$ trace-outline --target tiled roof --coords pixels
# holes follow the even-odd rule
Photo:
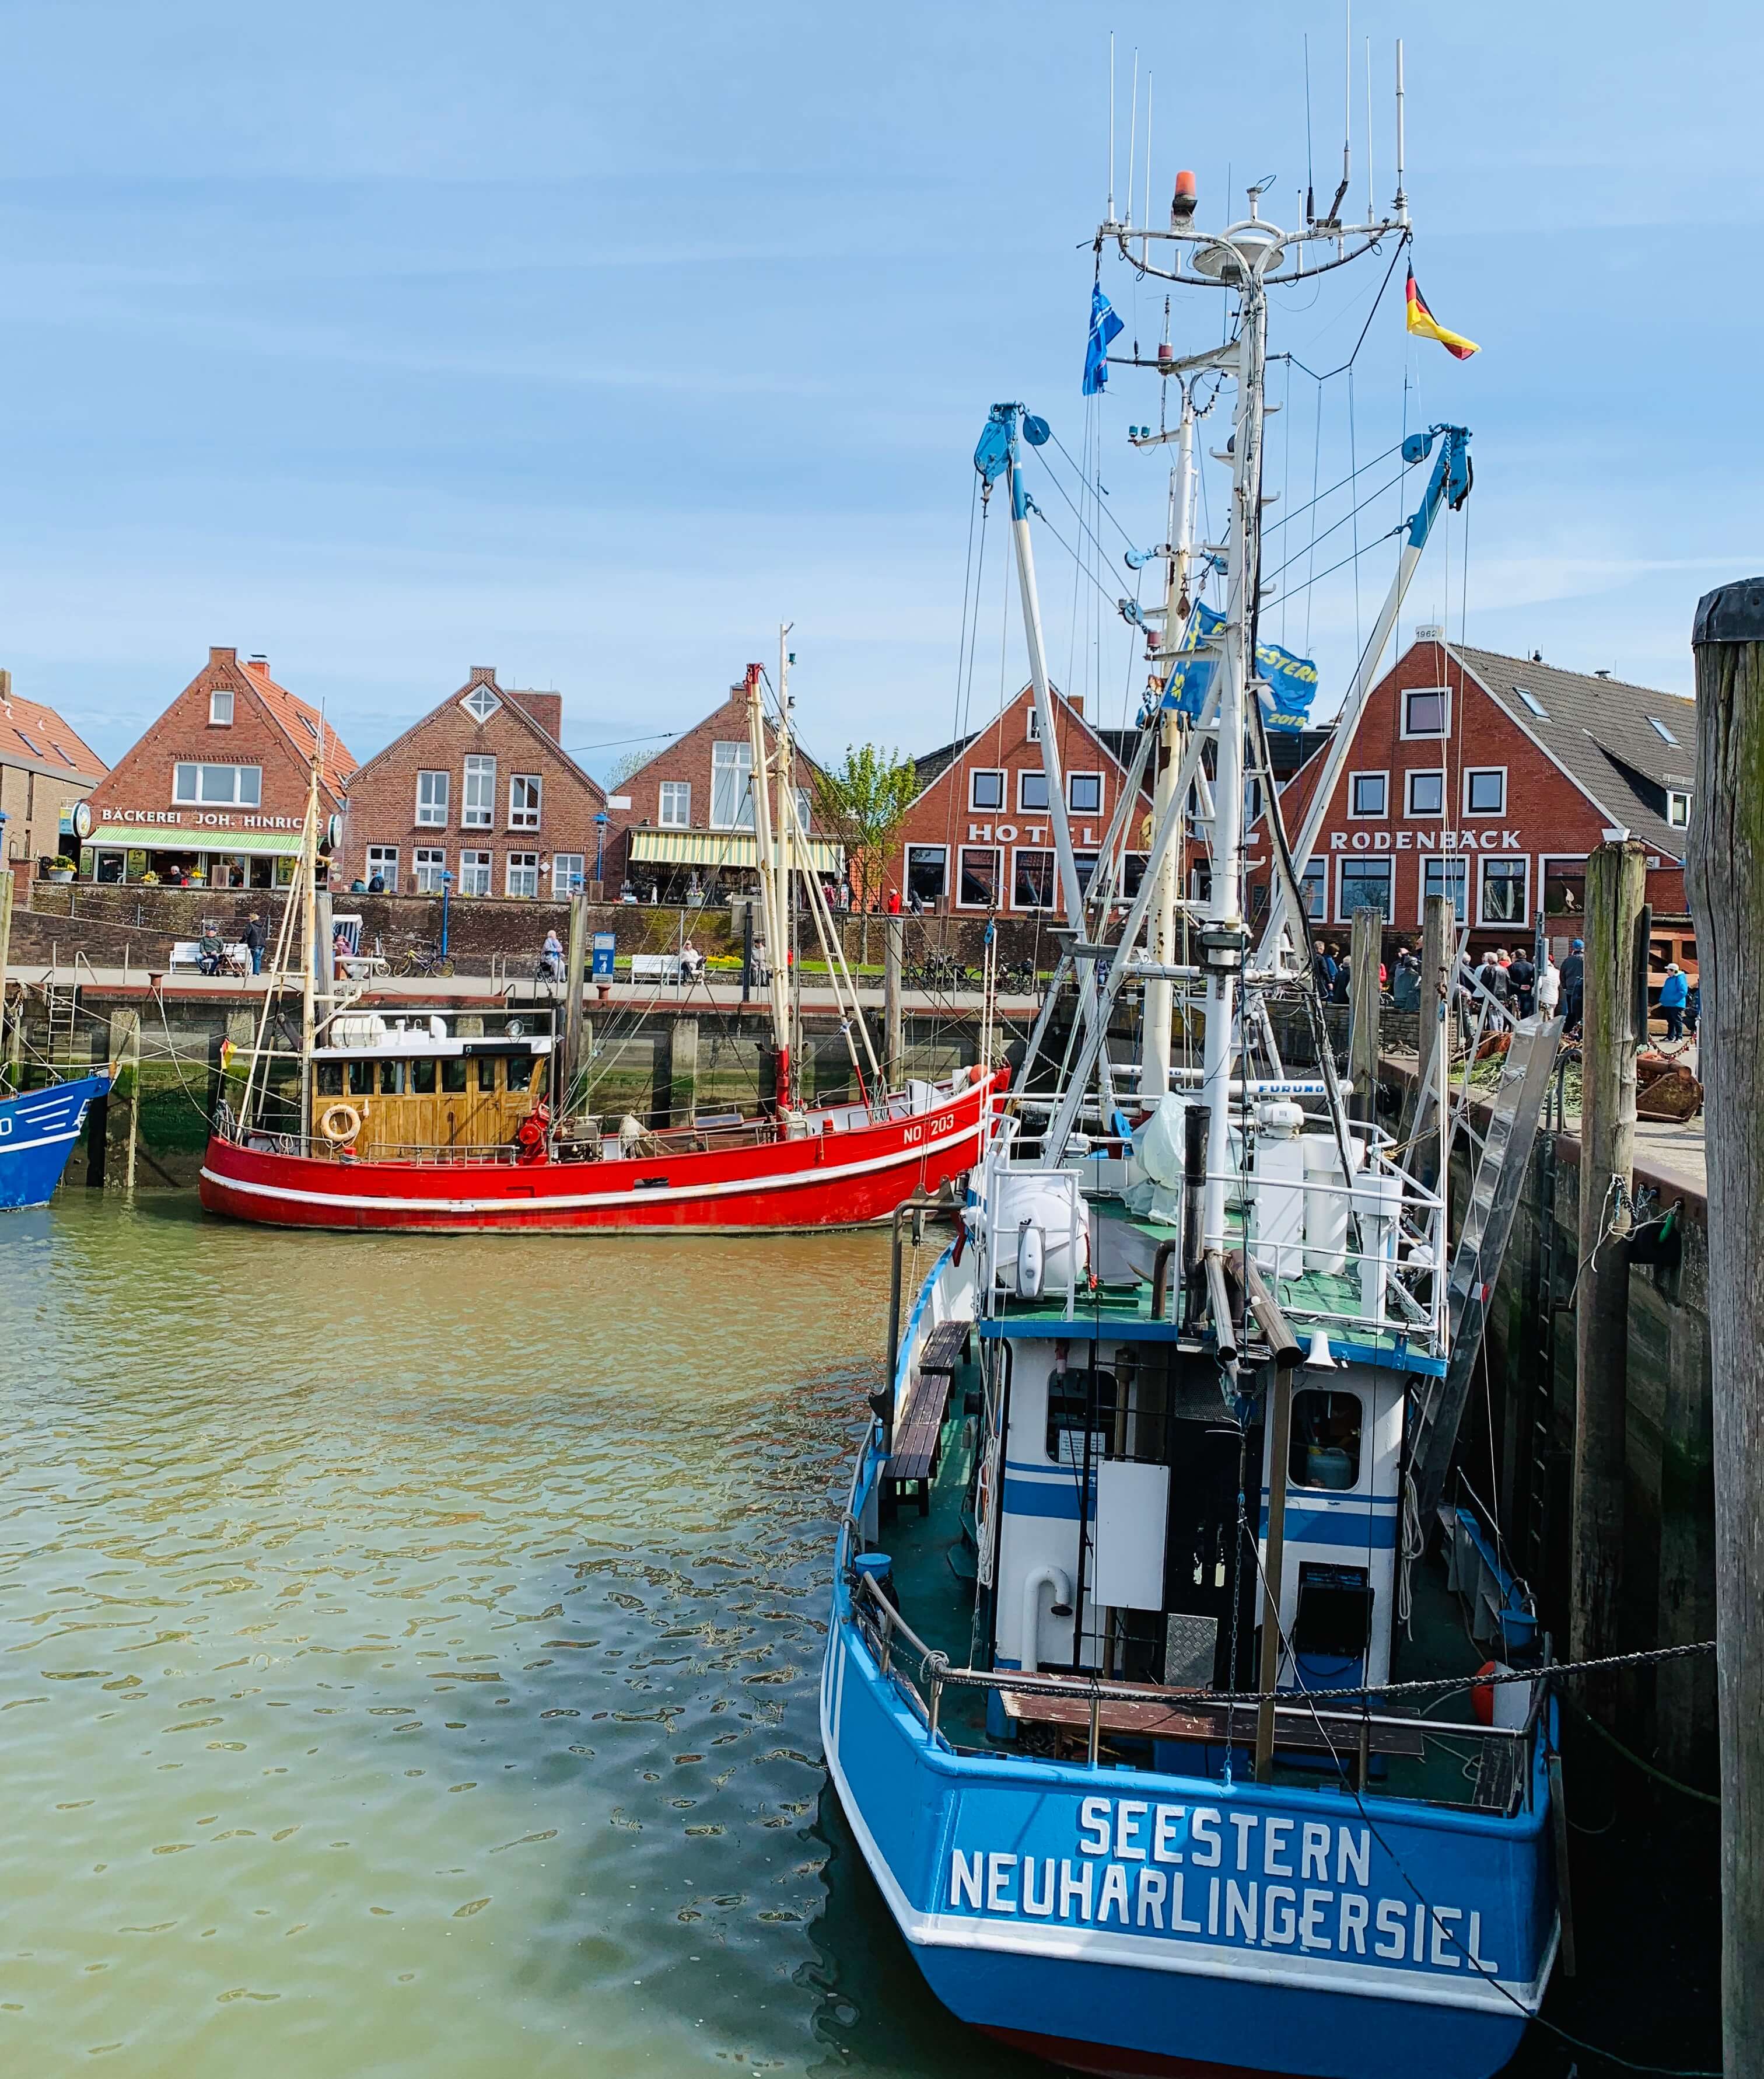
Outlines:
[[[0,698],[0,764],[23,763],[52,772],[63,768],[94,784],[106,776],[109,768],[51,706],[14,694]]]
[[[345,784],[357,768],[357,761],[316,708],[290,692],[271,678],[266,663],[249,659],[244,667],[268,709],[297,747],[303,761],[310,758],[313,744],[324,732],[320,776],[332,788]]]
[[[1687,833],[1666,822],[1666,789],[1689,793],[1693,784],[1696,739],[1695,704],[1686,697],[1595,675],[1570,671],[1544,663],[1453,644],[1450,651],[1517,726],[1536,738],[1618,826],[1675,860],[1682,858]]]

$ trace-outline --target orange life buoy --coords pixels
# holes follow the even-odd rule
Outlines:
[[[359,1135],[362,1117],[353,1106],[344,1101],[330,1105],[319,1119],[319,1132],[329,1141],[338,1145],[353,1143]]]

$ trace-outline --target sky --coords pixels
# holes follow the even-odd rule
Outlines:
[[[1097,224],[1110,192],[1110,31],[1114,36],[1115,201],[1143,220],[1147,74],[1152,214],[1161,221],[1177,166],[1196,171],[1203,224],[1243,215],[1247,185],[1272,176],[1262,213],[1290,224],[1307,175],[1306,65],[1319,207],[1340,178],[1345,52],[1341,7],[1244,3],[1212,15],[1151,5],[608,6],[306,0],[300,9],[60,1],[0,7],[0,663],[114,759],[223,643],[260,653],[366,757],[488,662],[505,684],[562,690],[565,742],[596,772],[694,722],[791,622],[800,730],[823,755],[855,740],[929,749],[1024,677],[997,516],[974,583],[972,449],[993,400],[1024,399],[1104,489],[1054,458],[1098,546],[1047,482],[1036,548],[1052,674],[1110,722],[1131,710],[1143,672],[1113,601],[1135,588],[1120,551],[1164,538],[1164,462],[1125,438],[1160,410],[1156,379],[1123,368],[1089,410],[1078,392]],[[1754,102],[1764,17],[1737,6],[1607,4],[1398,7],[1360,0],[1351,27],[1352,190],[1365,196],[1369,43],[1373,194],[1392,192],[1394,38],[1405,38],[1414,266],[1434,312],[1484,349],[1465,364],[1402,333],[1401,261],[1374,309],[1394,248],[1275,302],[1267,483],[1307,544],[1264,609],[1264,630],[1318,659],[1326,710],[1340,695],[1395,563],[1388,532],[1419,490],[1391,461],[1363,470],[1366,508],[1314,546],[1348,504],[1298,508],[1419,425],[1469,425],[1477,485],[1464,516],[1438,531],[1403,613],[1482,644],[1687,692],[1691,616],[1703,589],[1764,569],[1764,424],[1753,402],[1764,297],[1753,261],[1764,196]],[[1161,295],[1106,256],[1101,283],[1144,348],[1161,328]],[[1171,315],[1178,352],[1218,337],[1223,298],[1183,291]],[[1210,515],[1226,478],[1206,464]]]

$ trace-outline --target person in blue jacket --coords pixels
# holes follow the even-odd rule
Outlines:
[[[1685,1011],[1688,994],[1688,985],[1682,971],[1676,962],[1668,965],[1658,1000],[1660,1008],[1666,1021],[1668,1042],[1676,1042],[1682,1038]]]

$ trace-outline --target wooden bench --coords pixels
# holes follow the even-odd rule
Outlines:
[[[1178,1694],[1148,1685],[1145,1700],[1107,1697],[1098,1706],[1099,1730],[1105,1735],[1214,1744],[1225,1742],[1231,1707],[1210,1700],[1204,1692]],[[1323,1696],[1319,1696],[1323,1728],[1306,1705],[1281,1705],[1276,1713],[1276,1750],[1327,1755],[1331,1748],[1346,1759],[1358,1751],[1358,1726],[1347,1713],[1331,1713]],[[1006,1688],[1001,1697],[1005,1715],[1012,1722],[1052,1729],[1064,1750],[1075,1753],[1087,1748],[1091,1705],[1081,1690],[1062,1695],[1022,1694]],[[1376,1723],[1369,1727],[1370,1753],[1420,1759],[1426,1753],[1423,1727]],[[1256,1707],[1239,1705],[1230,1731],[1237,1743],[1254,1745],[1256,1717]]]
[[[907,1487],[916,1487],[920,1515],[929,1513],[930,1485],[937,1472],[943,1425],[951,1383],[947,1372],[927,1372],[922,1368],[916,1376],[905,1420],[897,1429],[884,1475],[885,1496],[891,1514]]]
[[[951,1380],[955,1370],[966,1361],[972,1324],[953,1320],[934,1326],[918,1361],[919,1373],[941,1373]]]

